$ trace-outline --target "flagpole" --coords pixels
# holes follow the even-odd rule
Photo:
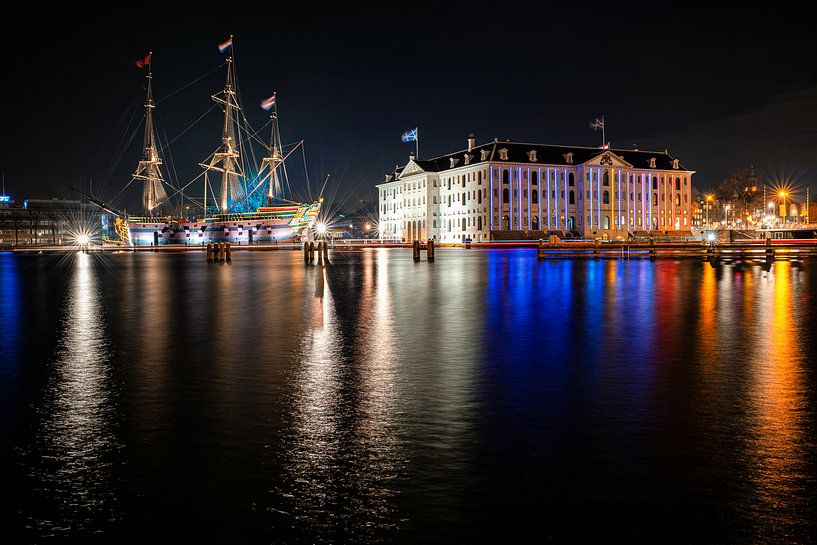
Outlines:
[[[606,116],[602,115],[602,124],[603,138],[602,146],[603,148],[606,144],[606,130],[605,117]]]
[[[419,160],[419,128],[414,129],[416,133],[415,135],[416,153],[415,158]]]

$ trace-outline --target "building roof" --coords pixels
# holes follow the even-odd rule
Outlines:
[[[378,186],[386,184],[397,181],[400,175],[403,171],[405,167],[398,166],[395,167],[394,171],[390,173],[385,175],[385,180],[381,184],[377,184]]]
[[[589,147],[494,141],[476,146],[470,152],[466,149],[430,159],[412,159],[415,164],[427,172],[440,172],[463,166],[465,154],[471,155],[469,165],[490,161],[514,163],[529,163],[574,166],[587,162],[607,152],[612,153],[638,169],[673,170],[687,171],[685,167],[679,163],[677,169],[673,168],[674,158],[666,151],[646,151],[630,149],[604,149]],[[507,161],[500,160],[500,152],[503,148],[507,150]],[[530,161],[528,155],[529,151],[536,151],[536,161]],[[568,153],[573,153],[572,162],[568,162]],[[395,171],[393,181],[399,176],[403,169],[399,173]],[[482,150],[487,151],[486,158],[482,159]],[[452,158],[457,160],[453,168],[450,162]],[[651,159],[655,159],[655,166],[651,168]]]

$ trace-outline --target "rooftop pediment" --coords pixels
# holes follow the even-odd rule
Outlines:
[[[604,151],[584,162],[583,165],[591,167],[599,167],[603,166],[627,168],[633,168],[633,165],[623,159],[623,158],[611,151]]]

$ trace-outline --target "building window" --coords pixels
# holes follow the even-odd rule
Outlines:
[[[681,187],[681,180],[680,178],[676,178],[676,190],[680,191]]]
[[[534,204],[538,204],[538,191],[535,191],[535,190],[531,192],[531,202]]]
[[[508,159],[508,150],[505,148],[499,150],[500,160],[507,161]]]
[[[603,193],[603,204],[610,204],[610,198],[609,191],[605,190]]]
[[[657,194],[653,194],[653,206],[657,206],[658,203]]]
[[[509,195],[509,190],[508,188],[504,188],[503,191],[503,200],[502,202],[506,204],[509,203],[510,200]]]
[[[610,184],[609,172],[607,171],[605,171],[603,177],[603,186],[609,186]]]
[[[575,194],[574,190],[570,190],[569,193],[569,204],[571,204],[571,205],[575,204]]]
[[[604,216],[603,219],[603,229],[610,229],[610,217],[608,216]]]
[[[502,183],[505,184],[509,184],[509,172],[507,169],[503,169],[502,174]]]
[[[537,171],[533,171],[531,174],[531,185],[538,185],[538,173]]]
[[[653,190],[657,190],[658,188],[658,179],[657,177],[653,177],[652,184],[652,188]]]
[[[570,187],[574,187],[575,185],[575,178],[573,173],[571,171],[568,176],[568,184]]]
[[[477,194],[478,204],[481,204],[482,202],[482,191],[477,191]]]
[[[680,194],[676,194],[675,199],[675,204],[676,206],[680,206],[681,204],[681,199]]]

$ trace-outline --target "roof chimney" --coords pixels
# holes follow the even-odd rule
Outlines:
[[[471,152],[475,146],[476,145],[476,141],[472,132],[469,136],[467,140],[467,148],[468,152]]]

